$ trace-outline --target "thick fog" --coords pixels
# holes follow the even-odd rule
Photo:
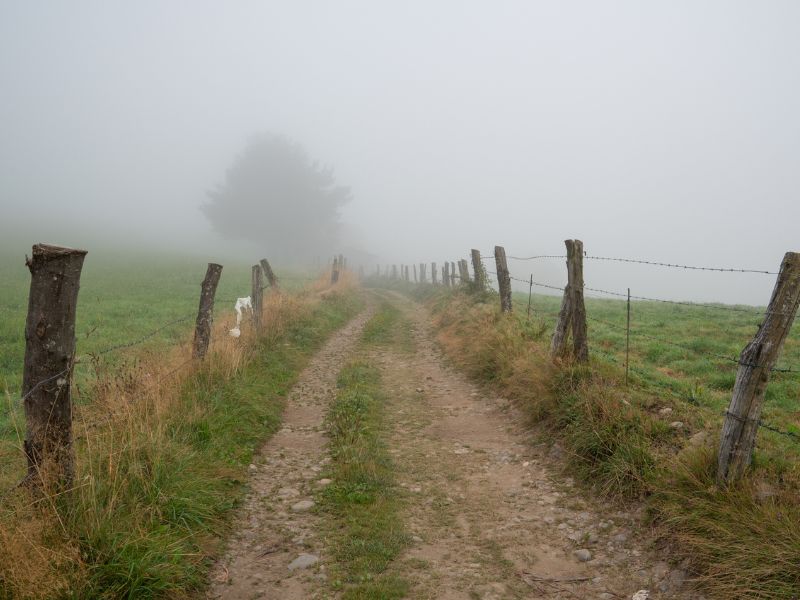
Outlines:
[[[343,251],[373,264],[457,260],[474,247],[487,254],[498,243],[512,256],[562,254],[564,238],[582,238],[588,254],[776,271],[785,250],[799,250],[800,116],[800,4],[793,1],[626,1],[250,2],[35,2],[6,0],[0,4],[0,196],[3,237],[20,241],[10,250],[22,254],[31,241],[148,245],[217,256],[276,252],[276,238],[248,242],[220,235],[201,209],[255,134],[281,134],[303,146],[309,157],[332,169],[337,184],[349,187],[350,201],[342,206],[338,239],[297,258]],[[775,276],[692,272],[587,261],[585,277],[588,286],[668,298],[766,303]],[[513,275],[561,285],[566,277],[561,260],[510,262]],[[243,227],[253,217],[241,210]]]

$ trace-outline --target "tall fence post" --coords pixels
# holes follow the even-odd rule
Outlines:
[[[481,290],[485,288],[486,284],[483,267],[481,260],[480,251],[476,249],[471,249],[471,256],[474,274],[474,280],[477,288]]]
[[[278,281],[268,260],[264,258],[260,260],[260,264],[264,274],[271,288],[278,288]]]
[[[443,264],[443,275],[442,273],[443,284],[448,287],[450,286],[450,281],[449,264],[446,260]]]
[[[579,362],[588,362],[588,349],[586,315],[583,291],[583,245],[581,240],[565,240],[567,251],[567,260],[568,282],[565,288],[558,320],[551,344],[551,356],[561,356],[565,354],[569,332],[572,331],[573,345],[572,357]]]
[[[572,282],[572,294],[573,298],[572,307],[573,312],[572,323],[573,347],[573,356],[576,361],[582,363],[588,362],[589,356],[587,333],[587,323],[584,296],[583,261],[584,254],[582,241],[576,239],[571,241],[571,250],[568,244],[568,257],[570,272],[569,278]]]
[[[420,282],[422,283],[426,283],[426,264],[424,263],[420,263]]]
[[[532,297],[532,293],[533,281],[532,274],[530,275],[529,288],[529,296],[527,308],[527,317],[529,321],[531,313]]]
[[[468,264],[466,259],[460,259],[458,265],[459,263],[459,271],[462,284],[469,284],[470,280],[468,268]]]
[[[451,287],[455,287],[456,283],[456,276],[455,263],[452,261],[450,261],[450,269]]]
[[[800,254],[788,251],[784,257],[763,322],[752,340],[743,350],[739,358],[739,365],[731,400],[723,423],[718,458],[717,480],[721,482],[729,482],[740,478],[751,462],[765,394],[771,371],[776,363],[800,304]]]
[[[415,263],[413,266],[414,280],[414,282],[416,283],[418,282],[417,271],[417,267]]]
[[[254,327],[256,331],[260,330],[261,326],[263,299],[263,280],[261,267],[258,265],[253,265],[251,272],[251,291],[252,299],[253,321]]]
[[[435,262],[431,262],[431,281],[433,285],[437,285],[438,281],[437,280],[437,267]]]
[[[339,265],[337,257],[334,257],[332,265],[331,276],[331,285],[337,284],[339,277]]]
[[[70,487],[74,478],[74,455],[72,445],[72,417],[71,384],[76,344],[75,331],[76,308],[82,267],[87,251],[36,243],[32,249],[32,257],[25,262],[31,273],[28,310],[25,332],[26,345],[24,360],[22,390],[26,420],[26,435],[24,446],[27,462],[26,483],[34,487]]]
[[[510,275],[508,268],[505,251],[503,247],[499,246],[495,246],[494,252],[495,258],[501,308],[502,312],[512,312],[512,307]]]
[[[201,290],[199,306],[196,324],[193,348],[193,358],[198,359],[203,359],[207,352],[211,336],[211,328],[213,320],[213,311],[216,289],[220,279],[222,269],[222,265],[212,263],[208,263],[207,271],[204,279],[201,285]]]

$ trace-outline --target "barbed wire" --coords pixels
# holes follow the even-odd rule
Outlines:
[[[584,255],[585,259],[619,262],[649,265],[690,270],[725,272],[750,273],[776,275],[779,273],[766,270],[749,269],[739,268],[728,268],[695,266],[660,262],[656,261],[650,261],[642,259],[636,259],[609,257],[589,255]]]
[[[161,326],[147,334],[131,342],[127,343],[117,344],[96,352],[88,353],[100,356],[119,350],[126,349],[143,343],[165,329],[175,325],[189,321],[195,318],[194,316],[187,316],[171,321]]]
[[[565,255],[533,255],[535,256],[523,257],[511,256],[507,256],[508,259],[520,261],[527,261],[541,259],[549,259],[553,258],[558,259],[565,259],[568,257]]]

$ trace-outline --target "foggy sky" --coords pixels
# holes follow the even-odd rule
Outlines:
[[[5,0],[0,7],[0,235],[30,230],[31,241],[61,241],[79,245],[84,232],[105,232],[111,239],[148,240],[194,251],[232,252],[237,247],[217,238],[198,209],[251,135],[262,130],[285,134],[304,145],[310,155],[334,167],[338,181],[351,187],[354,199],[342,214],[351,236],[343,244],[377,254],[381,263],[456,260],[475,247],[487,252],[500,243],[513,255],[563,253],[564,238],[581,238],[590,254],[776,270],[785,250],[799,250],[800,112],[800,2],[641,1],[231,2],[34,2]],[[775,277],[693,273],[590,262],[585,275],[587,285],[648,296],[766,303]],[[566,276],[560,260],[510,264],[513,275],[561,285]],[[61,240],[38,239],[64,222]]]

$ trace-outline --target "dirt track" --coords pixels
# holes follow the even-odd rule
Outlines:
[[[647,535],[642,533],[639,515],[595,502],[563,476],[556,451],[523,426],[524,418],[505,400],[487,395],[445,364],[433,342],[425,310],[403,298],[390,295],[391,301],[401,308],[412,328],[416,351],[372,350],[370,356],[380,368],[388,399],[389,444],[405,499],[403,519],[414,542],[393,567],[413,584],[410,597],[450,600],[518,598],[632,598],[638,590],[649,590],[639,598],[700,598],[685,588],[683,570],[670,567],[649,549]],[[339,368],[353,351],[368,314],[358,317],[327,344],[304,373],[289,399],[284,428],[267,444],[252,483],[253,491],[242,513],[241,526],[225,559],[217,567],[211,597],[289,599],[332,597],[325,579],[325,550],[315,532],[319,517],[310,512],[292,512],[291,505],[311,496],[325,458],[324,438],[319,427]],[[302,551],[321,557],[321,563],[289,572],[289,565]]]

